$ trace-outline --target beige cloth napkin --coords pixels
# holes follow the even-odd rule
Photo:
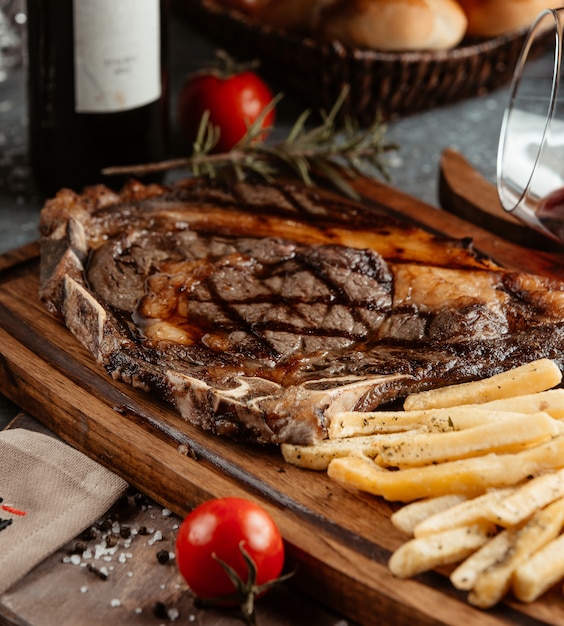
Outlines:
[[[44,559],[99,519],[125,491],[128,483],[91,459],[59,440],[43,434],[17,428],[0,432],[0,593],[4,592]]]

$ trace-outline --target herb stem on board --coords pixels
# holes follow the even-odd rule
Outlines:
[[[386,129],[378,115],[366,129],[360,129],[351,118],[345,118],[342,129],[337,125],[337,117],[349,90],[345,87],[329,113],[321,112],[322,120],[320,124],[308,129],[306,124],[312,111],[306,110],[298,117],[288,134],[283,140],[270,144],[263,140],[264,130],[262,122],[267,113],[278,104],[283,95],[278,94],[249,128],[246,134],[231,151],[223,153],[212,152],[219,138],[219,129],[210,122],[207,110],[202,118],[191,156],[171,159],[154,163],[104,168],[103,173],[107,175],[131,175],[138,176],[176,169],[188,169],[192,174],[217,178],[227,171],[233,174],[241,181],[250,172],[270,182],[277,175],[291,173],[307,185],[313,185],[316,179],[323,178],[349,197],[358,198],[358,194],[348,181],[358,175],[364,174],[367,166],[374,170],[385,179],[389,180],[385,159],[385,154],[398,149],[397,145],[384,142]]]

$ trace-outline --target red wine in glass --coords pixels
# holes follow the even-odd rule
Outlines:
[[[554,190],[540,200],[536,210],[536,215],[538,219],[543,225],[547,229],[559,239],[564,241],[564,186]]]

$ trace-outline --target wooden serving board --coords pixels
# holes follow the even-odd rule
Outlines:
[[[345,489],[329,480],[324,473],[309,472],[284,464],[278,449],[243,445],[206,434],[184,422],[176,413],[148,395],[112,380],[59,322],[49,315],[38,300],[38,247],[34,244],[0,257],[0,391],[76,448],[99,460],[162,505],[183,516],[196,504],[211,497],[237,495],[257,500],[271,512],[286,539],[290,566],[297,565],[292,583],[325,605],[360,623],[396,626],[473,624],[483,626],[547,624],[564,624],[564,600],[558,591],[529,606],[509,602],[485,613],[466,604],[465,595],[454,590],[445,576],[433,572],[405,582],[393,579],[386,566],[392,551],[406,539],[388,521],[393,506],[379,499]],[[356,182],[357,190],[374,204],[451,235],[474,238],[476,247],[505,265],[564,278],[564,254],[530,251],[492,236],[487,231],[420,202],[378,182],[363,179]]]

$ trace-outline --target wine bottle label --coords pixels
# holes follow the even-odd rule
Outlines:
[[[160,0],[73,0],[74,15],[75,93],[75,110],[80,113],[96,113],[125,111],[151,103],[161,97],[160,30]]]

